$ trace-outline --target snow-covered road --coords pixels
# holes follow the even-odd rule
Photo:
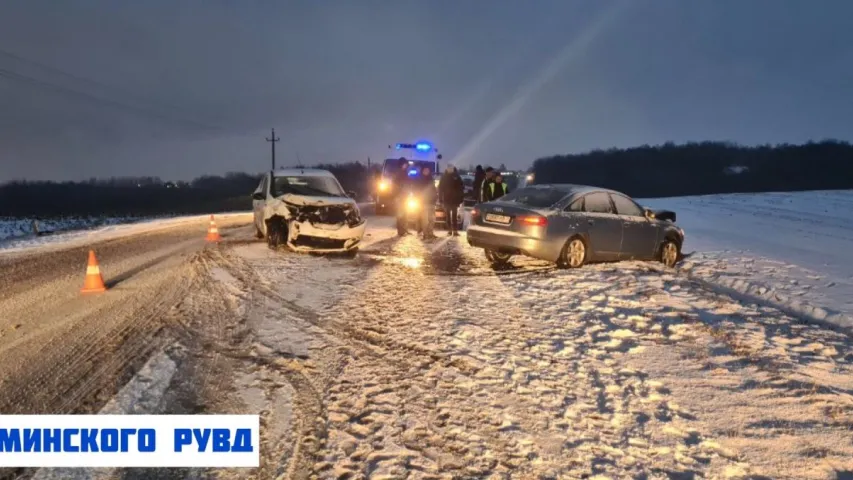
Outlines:
[[[308,381],[323,418],[302,428],[301,449],[285,449],[285,457],[324,478],[593,478],[756,478],[834,478],[835,471],[853,471],[853,447],[848,436],[853,423],[853,350],[848,336],[801,322],[769,307],[743,304],[710,291],[682,276],[660,272],[643,263],[590,266],[577,271],[558,271],[533,260],[516,262],[517,269],[497,275],[461,237],[427,244],[411,236],[398,241],[379,218],[370,232],[379,239],[354,262],[269,252],[263,244],[238,245],[221,262],[236,299],[240,298],[263,355],[281,356]],[[266,429],[283,431],[263,375],[253,369],[252,378],[241,377],[242,387],[265,392],[257,402]]]
[[[7,371],[0,400],[8,412],[84,411],[115,408],[134,413],[260,413],[262,420],[262,469],[215,471],[216,478],[444,479],[457,478],[742,478],[836,479],[853,476],[853,342],[846,333],[820,327],[771,306],[793,299],[825,312],[849,313],[849,252],[853,225],[832,220],[851,216],[853,195],[829,194],[822,220],[810,228],[815,194],[651,200],[643,203],[675,210],[687,233],[686,251],[697,251],[680,270],[663,270],[658,264],[633,262],[560,270],[544,262],[514,257],[512,268],[496,272],[462,237],[425,242],[415,237],[396,238],[390,217],[371,217],[363,249],[354,260],[274,252],[254,238],[248,215],[229,217],[221,245],[204,244],[205,218],[177,219],[67,236],[68,241],[19,248],[0,257],[2,275],[0,357]],[[119,287],[100,297],[76,298],[87,247],[98,249],[108,284],[119,279]],[[99,472],[113,478],[207,478],[209,471]],[[143,357],[125,358],[121,352],[150,350],[163,345],[118,396],[114,378],[136,371]],[[718,293],[716,284],[757,294],[755,301]],[[104,337],[113,330],[134,331],[145,317],[145,334]],[[813,232],[805,249],[796,242],[805,231]],[[154,301],[157,318],[141,307]],[[824,251],[834,256],[827,266],[820,262]]]

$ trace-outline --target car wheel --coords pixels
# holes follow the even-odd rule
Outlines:
[[[349,258],[351,259],[356,257],[358,251],[358,247],[345,251],[344,256],[345,258]]]
[[[285,243],[285,239],[286,229],[284,225],[281,221],[271,221],[267,227],[267,239],[268,247],[272,249],[277,249],[281,245]]]
[[[677,242],[670,239],[664,241],[661,247],[659,260],[667,267],[674,267],[678,261],[680,256],[680,247]]]
[[[504,265],[508,264],[512,254],[506,253],[491,249],[484,249],[486,258],[493,264],[498,265]]]
[[[573,237],[565,244],[561,258],[562,266],[569,268],[580,268],[586,263],[588,256],[587,244],[582,237]]]

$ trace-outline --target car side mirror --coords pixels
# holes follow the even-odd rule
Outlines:
[[[655,217],[654,212],[651,210],[647,208],[644,208],[644,216],[648,219],[654,219]]]
[[[264,200],[264,196],[263,194],[259,192],[256,192],[252,194],[252,199],[255,200]]]
[[[355,198],[357,195],[357,193],[353,191],[348,191],[347,190],[346,195],[351,198]]]

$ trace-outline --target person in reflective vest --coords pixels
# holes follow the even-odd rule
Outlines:
[[[492,190],[490,186],[494,183],[495,172],[492,167],[487,167],[485,171],[485,177],[482,185],[480,189],[480,203],[484,203],[492,200],[491,195]]]
[[[503,178],[501,174],[497,174],[494,179],[494,183],[489,183],[488,186],[490,189],[490,200],[496,200],[505,195],[509,192],[507,184],[503,182]]]

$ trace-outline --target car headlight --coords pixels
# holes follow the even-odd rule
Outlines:
[[[378,184],[378,187],[379,191],[386,191],[390,189],[390,182],[389,182],[385,180],[381,180]]]
[[[406,207],[407,205],[407,210],[412,211],[416,211],[419,207],[419,203],[417,199],[415,198],[410,198],[407,200]]]

